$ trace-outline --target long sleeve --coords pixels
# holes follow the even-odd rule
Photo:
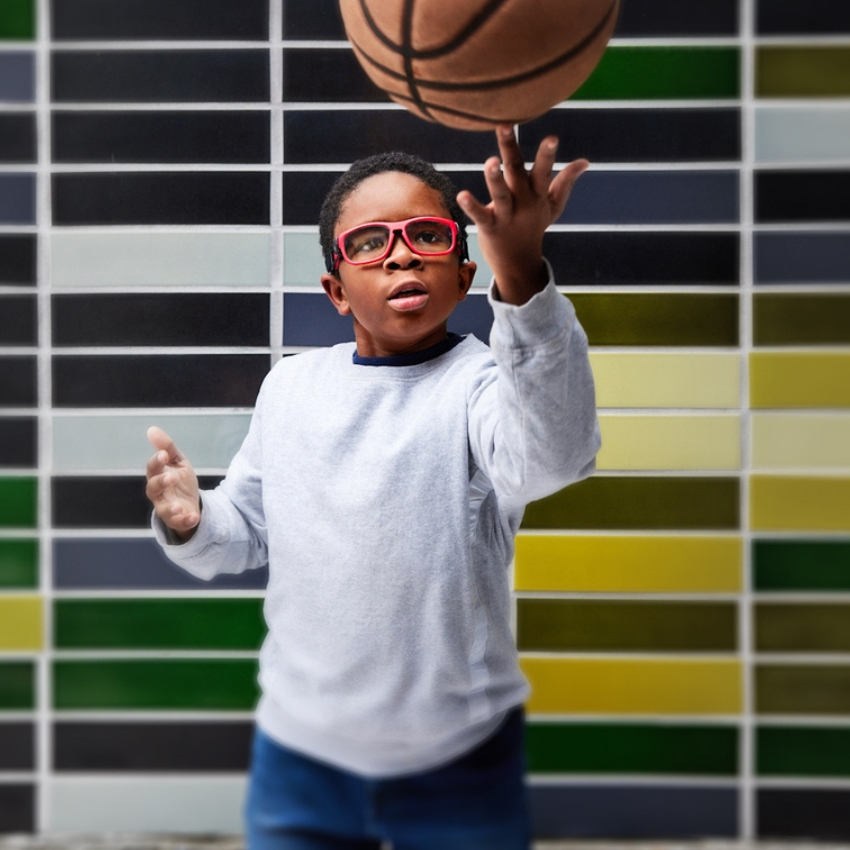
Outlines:
[[[546,288],[521,307],[506,304],[496,299],[492,286],[489,298],[496,317],[489,342],[496,364],[495,375],[483,378],[474,388],[469,401],[471,451],[475,464],[489,479],[500,498],[526,503],[550,494],[593,473],[596,453],[601,445],[593,379],[589,363],[587,337],[576,318],[572,304],[557,291],[551,278]]]

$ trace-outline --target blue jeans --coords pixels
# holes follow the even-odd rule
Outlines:
[[[313,760],[280,745],[257,729],[255,733],[246,817],[248,850],[378,850],[391,846],[395,850],[527,850],[529,846],[528,812],[524,776],[523,710],[513,710],[493,735],[475,749],[443,767],[399,777],[371,779]]]

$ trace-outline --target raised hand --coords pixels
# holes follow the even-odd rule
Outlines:
[[[197,477],[189,461],[177,447],[167,433],[157,426],[151,426],[147,432],[148,439],[157,451],[148,461],[146,495],[152,503],[157,516],[183,540],[191,538],[200,520],[200,495]]]
[[[556,137],[547,137],[540,144],[531,171],[526,170],[520,147],[511,124],[498,126],[496,133],[501,157],[491,157],[484,164],[485,179],[492,200],[484,206],[467,191],[459,193],[458,202],[469,217],[478,227],[478,243],[493,271],[501,301],[522,305],[546,285],[546,272],[542,257],[543,232],[562,214],[574,184],[590,163],[582,159],[571,162],[553,178],[552,174],[558,143]]]

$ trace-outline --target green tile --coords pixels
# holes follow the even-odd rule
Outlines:
[[[752,547],[753,579],[754,590],[765,591],[850,591],[850,540],[755,540]]]
[[[756,729],[756,772],[762,776],[793,776],[850,777],[850,728],[812,728],[763,726]]]
[[[90,709],[165,710],[250,710],[255,706],[258,694],[256,661],[237,659],[231,660],[211,659],[207,660],[154,660],[56,661],[53,668],[54,705],[56,709],[77,710]]]
[[[722,529],[731,530],[739,528],[739,483],[737,478],[659,477],[634,477],[596,476],[573,485],[547,498],[531,503],[526,511],[521,527],[528,529]]]
[[[737,295],[713,294],[639,294],[635,293],[599,294],[576,293],[569,296],[592,345],[713,346],[737,346],[739,342],[739,305]]]
[[[722,602],[665,602],[540,599],[518,599],[518,623],[517,642],[520,650],[531,651],[649,651],[667,652],[688,651],[734,651],[737,646],[737,608],[735,604]]]
[[[35,671],[33,663],[26,661],[5,661],[0,663],[0,710],[21,710],[35,708]]]
[[[37,480],[33,478],[7,478],[0,478],[0,528],[35,528],[37,524]]]
[[[850,713],[850,666],[815,664],[808,665],[762,664],[755,667],[755,704],[757,713],[770,714],[836,715]]]
[[[0,5],[0,40],[33,40],[36,36],[35,0],[1,0]]]
[[[847,97],[850,93],[850,46],[792,46],[764,45],[756,49],[755,88],[757,97],[819,97],[830,96]]]
[[[720,726],[667,726],[651,724],[561,723],[530,721],[526,727],[526,749],[529,771],[533,773],[592,773],[669,774],[734,776],[738,768],[738,733],[736,728]]]
[[[573,100],[618,100],[717,99],[738,98],[740,94],[740,54],[736,47],[715,47],[609,46],[596,69],[572,97]]]
[[[850,295],[844,294],[755,294],[753,301],[753,331],[755,344],[768,346],[850,344]]]
[[[38,540],[17,539],[0,539],[0,588],[37,588],[39,583],[39,574],[38,570],[39,556]]]
[[[56,648],[163,649],[209,649],[258,650],[265,633],[262,611],[263,599],[183,599],[87,600],[65,599],[54,602],[54,639]]]
[[[755,649],[762,652],[850,652],[850,605],[835,603],[775,603],[759,602],[754,607]]]

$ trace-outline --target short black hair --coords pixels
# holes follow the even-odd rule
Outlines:
[[[319,215],[319,236],[323,257],[328,258],[334,250],[334,231],[346,200],[363,181],[372,176],[387,172],[399,172],[413,176],[438,192],[451,218],[459,225],[459,240],[463,246],[466,240],[466,217],[456,199],[458,190],[452,181],[428,162],[420,157],[402,152],[389,152],[375,155],[355,161],[334,183],[325,198]]]

